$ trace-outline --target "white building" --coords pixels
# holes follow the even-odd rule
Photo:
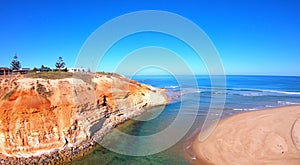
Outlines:
[[[88,69],[84,68],[67,68],[68,72],[88,72]]]

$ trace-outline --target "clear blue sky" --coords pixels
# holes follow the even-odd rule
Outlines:
[[[208,0],[204,1],[200,0],[123,0],[97,1],[81,1],[77,0],[63,1],[53,0],[45,1],[1,0],[0,5],[0,66],[9,66],[13,56],[16,52],[23,67],[39,67],[43,64],[53,68],[58,57],[62,56],[68,67],[73,67],[82,45],[92,32],[109,20],[126,13],[141,10],[164,10],[179,14],[191,20],[204,30],[216,47],[222,59],[226,74],[252,74],[275,75],[300,75],[300,2],[296,0],[234,0],[223,1]],[[156,34],[144,34],[145,41],[156,37],[156,41],[163,40],[171,45],[178,41]],[[99,71],[112,71],[111,64],[117,56],[107,60],[106,64],[99,67]],[[115,45],[115,49],[110,52],[122,53],[122,46]],[[191,55],[186,51],[182,55],[184,59],[189,59]],[[199,65],[193,60],[187,60],[192,67]],[[184,46],[175,46],[180,53],[180,48],[185,49]],[[141,41],[141,46],[146,46],[147,42]],[[159,46],[165,46],[160,42]],[[197,73],[202,73],[201,69]]]

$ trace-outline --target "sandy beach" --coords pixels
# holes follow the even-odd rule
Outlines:
[[[242,164],[300,164],[300,106],[289,106],[285,107],[275,108],[264,110],[254,111],[238,114],[227,118],[220,121],[216,129],[205,141],[201,142],[199,140],[199,134],[193,142],[193,150],[197,158],[197,163],[225,165]]]

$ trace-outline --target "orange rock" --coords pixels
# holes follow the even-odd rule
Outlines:
[[[101,119],[107,119],[103,124],[111,123],[115,125],[125,120],[126,113],[129,113],[154,106],[167,103],[167,98],[163,90],[144,85],[119,75],[114,75],[97,74],[91,77],[90,84],[78,78],[71,78],[52,80],[45,79],[25,78],[10,79],[0,78],[0,131],[0,156],[16,157],[27,157],[40,155],[54,151],[76,146],[92,138],[93,130],[90,128]],[[117,113],[122,115],[112,115]]]

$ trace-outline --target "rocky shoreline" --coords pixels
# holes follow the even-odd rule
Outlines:
[[[92,141],[88,141],[90,142],[87,142],[81,146],[76,147],[66,148],[62,150],[58,150],[53,152],[51,152],[48,154],[43,154],[39,156],[34,156],[26,158],[24,157],[6,157],[0,158],[0,164],[6,165],[21,164],[67,164],[71,162],[73,160],[79,158],[83,156],[94,148],[97,144]]]
[[[119,75],[96,74],[91,77],[90,83],[76,80],[76,85],[72,84],[74,79],[47,80],[41,79],[26,79],[20,78],[13,80],[9,80],[1,79],[0,97],[3,99],[0,102],[0,111],[4,111],[4,117],[12,114],[17,116],[15,121],[9,117],[0,119],[1,123],[8,122],[8,127],[4,128],[5,124],[0,127],[0,143],[7,148],[2,148],[0,154],[0,164],[68,164],[73,160],[81,157],[90,152],[93,148],[97,146],[99,141],[116,126],[131,118],[138,116],[148,109],[155,106],[166,104],[168,100],[164,90],[151,87],[128,79]],[[48,115],[57,119],[57,121],[52,123],[51,127],[36,128],[32,126],[28,129],[26,123],[34,122],[36,113],[43,113],[37,116],[39,117]],[[19,107],[18,101],[27,101],[23,98],[28,97],[35,100],[42,100],[36,105],[27,105],[23,111]],[[62,101],[69,96],[71,90],[81,97],[67,99],[62,105]],[[47,146],[46,151],[40,152],[36,149],[38,145],[43,146]],[[34,113],[26,115],[28,118],[19,115],[21,111],[24,115],[24,110],[26,113],[29,111]],[[101,120],[102,122],[96,130],[90,131]],[[89,98],[92,87],[94,88],[93,95],[96,98]],[[39,155],[33,156],[22,156],[22,154],[29,155],[32,153],[40,153]],[[48,101],[51,103],[47,106],[40,106],[40,104]],[[32,143],[33,133],[36,138],[35,143]],[[45,124],[44,120],[37,124]],[[3,137],[8,137],[1,140],[1,132]],[[38,87],[43,87],[42,93]],[[8,105],[13,107],[8,110]],[[60,145],[54,146],[54,144],[60,143]],[[49,110],[54,113],[48,114]],[[10,145],[16,149],[9,148]],[[70,89],[70,84],[74,86]],[[65,91],[61,91],[63,86]],[[35,134],[39,135],[37,139]],[[10,125],[14,125],[13,129]],[[10,156],[15,154],[17,156]]]

